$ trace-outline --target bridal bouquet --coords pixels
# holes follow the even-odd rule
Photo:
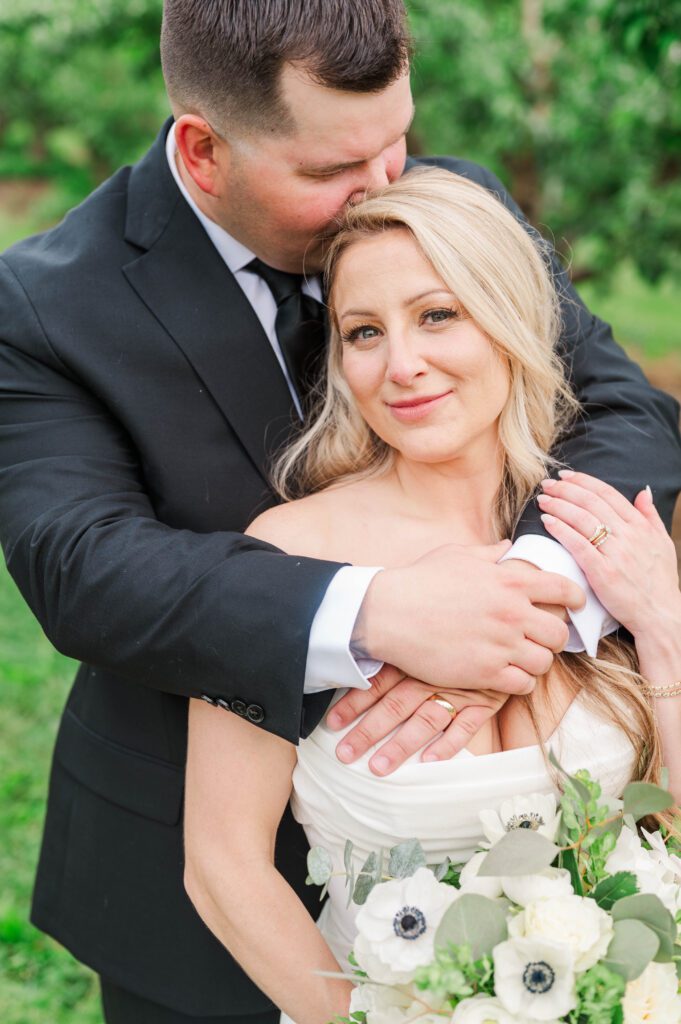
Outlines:
[[[676,934],[681,915],[681,846],[664,830],[638,833],[636,821],[673,805],[671,793],[647,783],[630,783],[620,801],[602,797],[600,785],[585,772],[567,775],[551,757],[563,781],[559,807],[553,795],[529,795],[508,800],[496,811],[479,812],[488,843],[463,866],[446,862],[430,868],[418,840],[408,840],[388,852],[373,852],[355,877],[352,843],[346,843],[345,863],[350,899],[361,906],[356,919],[358,932],[347,975],[356,983],[347,1024],[527,1024],[534,1021],[577,1024],[672,1024],[681,1021],[681,943]],[[324,885],[334,872],[328,852],[315,846],[308,855],[309,882]]]

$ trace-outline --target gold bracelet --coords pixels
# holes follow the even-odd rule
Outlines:
[[[642,687],[642,691],[646,696],[656,698],[669,698],[681,695],[681,683],[674,683],[670,684],[657,686],[647,684]]]

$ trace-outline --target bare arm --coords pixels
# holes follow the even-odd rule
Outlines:
[[[190,701],[185,813],[185,888],[199,915],[257,985],[298,1024],[323,1024],[348,1010],[352,983],[317,977],[314,970],[337,971],[341,969],[299,898],[274,866],[275,835],[291,791],[291,779],[296,757],[294,747],[279,737],[196,699]]]

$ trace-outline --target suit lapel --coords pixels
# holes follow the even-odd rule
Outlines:
[[[122,268],[130,284],[183,352],[240,439],[249,456],[266,481],[272,454],[290,435],[298,422],[288,388],[273,350],[252,307],[196,217],[179,192],[168,167],[165,155],[166,126],[153,148],[131,173],[126,239],[148,251]]]

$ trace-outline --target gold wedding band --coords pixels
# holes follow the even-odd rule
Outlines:
[[[589,543],[598,548],[604,543],[611,534],[611,530],[605,523],[599,523],[595,529],[593,534],[589,539]]]
[[[456,716],[457,710],[452,703],[439,693],[436,693],[427,698],[428,701],[433,701],[437,703],[448,711],[453,720]]]

